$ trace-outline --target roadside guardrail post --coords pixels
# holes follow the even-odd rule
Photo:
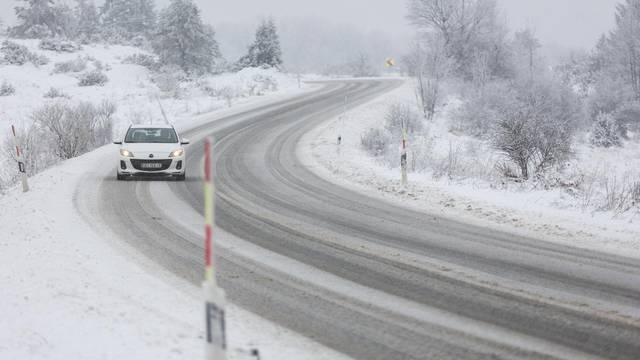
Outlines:
[[[207,360],[226,360],[227,341],[226,336],[225,311],[226,299],[224,290],[217,285],[215,271],[214,256],[213,230],[215,222],[215,218],[214,214],[215,208],[214,204],[215,190],[213,178],[213,139],[208,136],[205,140],[204,184],[205,222],[205,279],[203,283],[203,289],[205,297],[205,314],[206,334],[205,338],[206,344],[205,355]]]

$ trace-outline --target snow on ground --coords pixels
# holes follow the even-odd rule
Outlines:
[[[415,97],[411,81],[407,81],[400,88],[317,127],[303,138],[298,150],[299,155],[314,172],[330,181],[397,204],[483,226],[580,247],[640,258],[640,219],[638,211],[634,210],[621,214],[608,211],[597,211],[590,205],[585,205],[585,196],[575,196],[560,188],[549,190],[531,188],[531,184],[505,183],[490,174],[499,155],[480,141],[450,132],[446,111],[428,126],[428,145],[410,147],[408,163],[410,168],[422,157],[430,162],[423,171],[409,172],[409,186],[404,190],[401,185],[399,163],[392,168],[382,159],[377,159],[367,154],[360,145],[361,135],[370,128],[383,128],[384,115],[390,105],[397,102],[415,104]],[[623,149],[593,149],[583,141],[578,141],[576,159],[570,164],[579,172],[604,173],[621,181],[640,168],[640,144],[628,142]],[[452,175],[438,173],[453,168]],[[342,145],[337,145],[338,134],[342,134]]]
[[[0,83],[6,81],[14,86],[16,90],[15,94],[8,96],[0,96],[0,136],[7,133],[10,125],[26,122],[33,111],[46,103],[62,99],[46,99],[43,95],[52,87],[62,90],[73,101],[89,101],[97,104],[106,99],[118,105],[116,131],[120,132],[132,121],[141,123],[164,122],[156,98],[159,98],[170,120],[175,123],[186,121],[196,115],[227,108],[229,99],[232,104],[243,103],[252,100],[251,94],[263,93],[285,93],[298,87],[298,80],[296,76],[281,73],[271,69],[245,69],[237,73],[227,73],[210,76],[194,82],[181,82],[177,84],[177,91],[165,92],[161,91],[158,84],[170,83],[171,79],[153,82],[151,72],[143,66],[122,63],[127,57],[136,54],[149,54],[138,48],[116,45],[85,45],[80,51],[73,53],[61,53],[38,49],[39,40],[26,40],[8,39],[25,46],[32,52],[46,56],[50,60],[48,64],[37,67],[29,63],[20,66],[0,63]],[[86,72],[100,66],[109,80],[104,86],[79,87],[77,77],[83,72],[54,73],[55,63],[78,59],[78,57],[88,59]],[[268,83],[272,79],[277,86],[261,91],[263,85]],[[0,37],[0,42],[6,40]]]
[[[16,189],[0,198],[0,262],[2,269],[0,276],[0,359],[199,359],[204,357],[202,302],[200,290],[136,255],[135,250],[126,253],[107,236],[83,221],[72,202],[78,182],[95,163],[113,149],[107,146],[78,158],[69,160],[30,179],[33,190],[25,194]],[[253,359],[247,352],[254,347],[260,349],[262,359],[333,359],[343,357],[311,341],[230,304],[226,307],[231,359]]]
[[[109,235],[86,223],[74,205],[73,198],[80,179],[113,148],[106,146],[82,156],[61,163],[29,179],[32,190],[24,195],[16,185],[0,197],[0,306],[0,359],[196,359],[204,357],[202,298],[200,290],[136,254],[134,250],[126,251]],[[14,96],[0,98],[0,128],[11,122],[28,119],[28,114],[43,102],[42,94],[53,84],[71,96],[84,100],[98,101],[106,97],[118,103],[120,124],[125,126],[127,117],[136,111],[150,112],[149,118],[157,118],[159,111],[149,91],[146,70],[140,66],[120,64],[118,58],[139,50],[125,47],[88,46],[83,50],[111,66],[109,83],[103,87],[77,88],[75,79],[66,75],[49,74],[51,64],[41,68],[0,65],[0,82],[4,77],[18,88]],[[258,347],[262,359],[344,359],[342,355],[229,303],[227,310],[230,359],[254,359],[247,351]],[[298,84],[285,75],[273,73],[280,85],[279,90],[262,97],[249,97],[234,102],[231,109],[226,102],[195,96],[187,100],[164,99],[165,109],[176,118],[178,127],[183,129],[257,105],[279,100],[313,88],[309,87],[298,90]],[[239,87],[268,71],[251,69],[237,74],[225,74],[208,80],[219,85]],[[75,58],[77,54],[56,55],[46,52],[54,62],[66,57]]]

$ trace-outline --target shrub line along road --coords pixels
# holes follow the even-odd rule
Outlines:
[[[77,191],[77,200],[122,239],[156,262],[197,285],[202,279],[202,235],[197,225],[202,212],[202,139],[208,135],[216,136],[217,225],[222,229],[219,233],[264,254],[264,261],[222,241],[218,254],[218,279],[234,303],[357,359],[398,359],[595,358],[640,359],[640,264],[635,260],[524,238],[394,206],[338,186],[316,176],[295,155],[300,138],[313,127],[343,112],[345,94],[352,108],[399,86],[399,80],[328,82],[314,92],[219,119],[186,132],[189,138],[187,182],[128,181],[116,182],[114,168],[99,170],[100,176]],[[194,213],[191,224],[181,221],[171,198]]]

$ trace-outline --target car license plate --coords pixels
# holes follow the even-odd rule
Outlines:
[[[143,168],[152,169],[157,169],[162,167],[162,164],[160,163],[143,163],[142,166]]]

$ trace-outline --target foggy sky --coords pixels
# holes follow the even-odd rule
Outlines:
[[[405,0],[221,0],[195,0],[203,11],[203,17],[214,26],[218,23],[245,23],[254,24],[260,17],[271,16],[277,19],[284,17],[313,16],[336,23],[349,23],[365,31],[377,29],[382,30],[392,39],[399,41],[411,33],[411,29],[405,18],[406,9]],[[600,35],[612,28],[615,4],[621,0],[497,0],[502,9],[503,15],[512,30],[527,27],[532,27],[544,44],[588,49],[592,47]],[[0,0],[0,18],[9,23],[13,22],[13,8],[18,2],[11,0]],[[167,4],[169,0],[156,0],[160,7]],[[73,0],[64,0],[71,5]]]

